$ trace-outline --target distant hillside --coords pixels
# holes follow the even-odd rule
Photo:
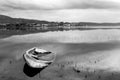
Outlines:
[[[2,15],[0,15],[0,23],[50,23],[47,21],[42,21],[29,19],[17,18],[13,18],[8,16]]]
[[[66,24],[69,25],[70,24],[72,26],[97,26],[95,27],[100,26],[120,26],[120,23],[102,23],[88,22],[76,22],[72,23],[68,22],[55,22],[43,21],[30,19],[18,18],[13,18],[8,16],[2,15],[0,15],[0,22],[1,24],[6,23],[14,24],[19,23],[34,23],[45,24],[49,24],[47,23],[51,24],[54,23],[59,25],[60,26],[65,26]]]
[[[79,24],[81,24],[91,26],[120,26],[120,23],[101,23],[89,22],[79,22]]]

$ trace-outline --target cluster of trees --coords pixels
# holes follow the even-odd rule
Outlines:
[[[26,30],[26,27],[29,26],[24,23],[19,23],[21,24],[10,24],[0,25],[0,29],[7,30]]]
[[[44,30],[59,30],[74,29],[84,29],[93,28],[97,28],[98,25],[99,26],[111,26],[109,25],[114,26],[119,26],[120,24],[118,23],[114,24],[116,23],[112,24],[114,23],[89,23],[85,22],[75,23],[61,22],[51,22],[47,23],[3,23],[5,24],[1,23],[0,26],[0,30],[14,30],[29,31]],[[98,27],[99,28],[101,27]]]
[[[13,23],[15,24],[10,23],[8,24],[0,24],[0,30],[22,30],[27,31],[40,30],[45,30],[52,29],[50,30],[54,29],[52,30],[57,29],[59,28],[59,26],[58,28],[59,24],[54,23],[50,24],[45,24],[31,23]],[[60,26],[64,26],[62,25],[60,23]]]

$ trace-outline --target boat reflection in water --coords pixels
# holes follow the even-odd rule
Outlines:
[[[46,67],[50,64],[55,60],[56,54],[46,50],[35,47],[33,48],[32,48],[28,50],[27,50],[25,54],[23,54],[23,56],[26,62],[30,67],[35,68],[41,68]]]

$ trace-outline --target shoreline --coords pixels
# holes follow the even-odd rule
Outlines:
[[[76,29],[66,30],[68,29],[62,30],[45,30],[31,31],[25,31],[15,30],[17,31],[13,30],[0,30],[0,39],[9,37],[15,35],[24,35],[28,34],[41,33],[51,32],[62,31],[69,31],[73,30],[71,31],[77,30],[81,31],[92,30],[107,30],[116,29],[120,29],[120,28],[86,28],[88,29],[84,28],[80,28],[82,29]]]

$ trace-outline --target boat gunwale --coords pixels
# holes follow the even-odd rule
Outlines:
[[[55,60],[56,54],[51,52],[54,56],[55,57],[51,60],[38,60],[34,58],[31,56],[30,57],[29,51],[33,50],[34,49],[38,47],[34,47],[30,49],[25,52],[24,55],[25,57],[27,55],[28,56],[33,60],[36,62],[41,63],[41,62],[46,63],[53,62]],[[50,52],[46,50],[44,50],[47,52]]]

